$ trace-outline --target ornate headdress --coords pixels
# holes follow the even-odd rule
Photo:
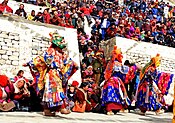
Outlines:
[[[51,37],[50,41],[61,49],[64,49],[66,46],[67,45],[64,39],[64,37],[59,35],[58,32],[53,32],[55,33],[49,33],[50,37]]]
[[[119,60],[117,61],[122,62],[123,56],[121,51],[122,50],[116,47],[118,46],[114,46],[114,48],[111,54],[112,54],[111,57],[112,60]]]
[[[155,57],[151,58],[150,62],[145,65],[144,67],[141,71],[140,76],[140,80],[144,77],[145,73],[148,69],[148,68],[154,64],[156,68],[157,67],[160,65],[160,54],[157,54]]]
[[[117,46],[114,46],[114,48],[111,54],[112,54],[111,57],[111,58],[106,68],[105,73],[105,80],[108,80],[111,76],[113,71],[114,63],[114,62],[117,58],[118,62],[122,63],[120,62],[122,62],[122,57],[123,59],[122,53],[120,49],[117,49]]]

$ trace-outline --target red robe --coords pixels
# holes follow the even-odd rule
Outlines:
[[[13,13],[13,10],[11,9],[12,8],[7,5],[0,4],[0,13],[3,13],[6,7],[6,11],[10,13]]]

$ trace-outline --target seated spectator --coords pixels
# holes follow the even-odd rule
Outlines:
[[[92,66],[88,66],[86,70],[84,71],[83,76],[83,82],[87,82],[92,85],[94,82],[94,78],[93,67]]]
[[[49,11],[49,7],[48,9],[45,9],[43,13],[44,20],[44,24],[45,23],[49,24],[50,22],[50,15],[48,11]]]
[[[53,12],[53,16],[50,20],[50,23],[54,25],[59,25],[61,20],[62,19],[58,16],[58,12],[56,11]]]
[[[19,70],[17,74],[14,78],[14,82],[15,82],[19,79],[21,78],[25,79],[26,83],[27,82],[29,81],[22,75],[24,75],[24,71],[23,70]]]
[[[32,13],[27,16],[27,20],[34,20],[35,16],[35,10],[33,10],[30,12]]]
[[[44,23],[44,18],[41,12],[38,12],[38,13],[34,18],[33,20],[39,22]]]
[[[95,84],[93,84],[91,89],[89,89],[88,94],[88,100],[90,101],[92,109],[91,110],[92,112],[97,113],[101,113],[102,110],[101,105],[101,97],[100,99],[101,95],[101,89],[97,87],[99,86]]]
[[[11,9],[12,8],[7,5],[8,4],[8,0],[4,0],[0,5],[0,13],[13,13],[13,10]]]
[[[72,110],[74,112],[78,112],[83,113],[88,109],[89,110],[91,106],[90,107],[90,103],[87,99],[87,95],[88,89],[89,84],[87,82],[83,82],[82,84],[81,82],[81,85],[79,89],[77,89],[75,96],[75,104]]]
[[[27,16],[27,14],[24,9],[24,4],[20,4],[19,9],[16,10],[15,14],[17,14],[19,16],[26,18]]]
[[[151,31],[147,31],[145,34],[145,42],[153,42],[154,38],[151,33]]]
[[[28,89],[25,79],[21,78],[19,79],[14,83],[13,83],[10,85],[11,95],[12,93],[11,98],[17,105],[17,110],[24,110],[20,108],[27,107],[25,108],[29,107],[29,103],[30,91],[29,93]]]
[[[10,85],[10,82],[7,76],[3,75],[0,75],[0,111],[9,111],[13,109],[14,107],[15,109],[15,103],[10,99],[11,93],[9,85]]]
[[[72,83],[69,87],[68,92],[67,90],[67,95],[68,99],[69,109],[71,109],[75,106],[74,105],[75,100],[74,99],[76,91],[75,88],[76,88],[73,84],[75,83]]]

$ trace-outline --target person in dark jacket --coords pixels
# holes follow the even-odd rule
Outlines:
[[[17,14],[19,16],[25,17],[26,19],[27,15],[27,14],[24,9],[24,4],[20,4],[19,9],[16,10],[15,14]]]

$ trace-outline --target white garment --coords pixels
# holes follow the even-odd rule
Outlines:
[[[168,18],[169,8],[170,7],[165,6],[164,8],[164,12],[165,18]]]
[[[6,93],[4,88],[2,87],[0,87],[0,88],[2,91],[2,98],[4,101],[7,97],[7,93]]]
[[[107,28],[107,19],[104,19],[102,24],[102,28]]]

